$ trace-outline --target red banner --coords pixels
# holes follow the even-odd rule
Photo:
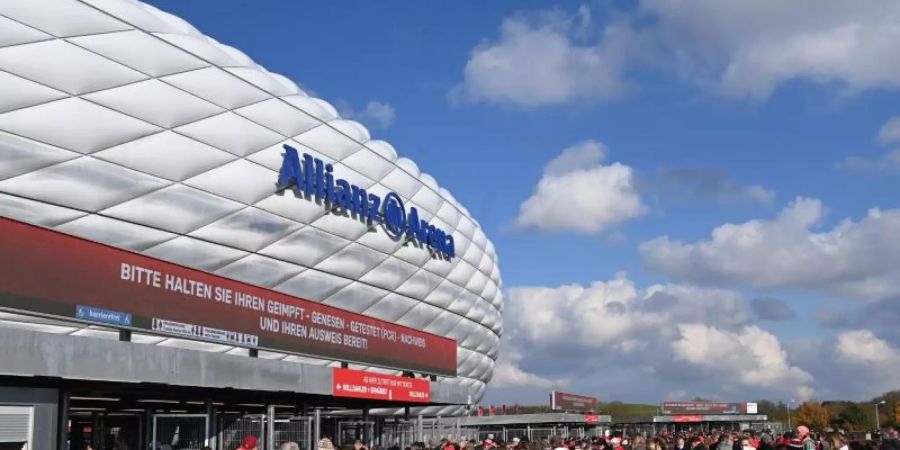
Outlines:
[[[584,420],[585,424],[595,424],[599,423],[599,419],[600,419],[599,415],[593,414],[585,414],[584,416]]]
[[[675,422],[681,423],[696,422],[702,422],[704,416],[696,415],[677,415],[673,418]]]
[[[323,358],[455,377],[457,369],[457,346],[453,340],[207,273],[164,261],[4,218],[0,219],[0,307],[22,311],[69,318],[85,322],[252,348],[268,349]]]
[[[333,368],[333,395],[339,397],[347,397],[367,399],[407,402],[428,403],[430,399],[430,382],[426,379],[419,379],[380,374],[341,368]]]

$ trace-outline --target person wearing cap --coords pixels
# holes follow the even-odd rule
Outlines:
[[[258,450],[257,446],[258,438],[253,435],[249,435],[244,437],[240,446],[237,450]]]
[[[803,425],[801,425],[796,428],[797,435],[801,442],[804,450],[816,450],[816,446],[815,442],[811,437],[809,428]]]
[[[317,446],[317,450],[334,450],[334,446],[332,442],[329,438],[323,438],[318,441]]]

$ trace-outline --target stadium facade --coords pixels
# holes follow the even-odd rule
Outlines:
[[[10,391],[30,376],[35,389],[55,388],[51,380],[72,380],[315,394],[332,395],[332,366],[430,380],[430,400],[412,414],[452,416],[480,400],[492,373],[503,328],[501,280],[494,247],[470,212],[433,178],[383,140],[373,140],[363,125],[340,117],[333,105],[305,93],[297,84],[254,63],[246,54],[204,35],[184,20],[145,4],[126,0],[0,1],[0,221],[5,279],[0,275],[0,358],[0,404],[13,404]],[[383,411],[403,411],[405,406],[385,401]]]

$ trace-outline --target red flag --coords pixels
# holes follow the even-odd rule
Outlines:
[[[496,414],[496,409],[494,405],[490,405],[489,412],[490,415],[492,416]]]
[[[484,415],[484,410],[483,406],[479,405],[477,411],[477,416],[479,416],[479,417]]]

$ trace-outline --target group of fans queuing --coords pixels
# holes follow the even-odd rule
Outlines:
[[[811,432],[807,426],[798,426],[795,431],[786,432],[782,435],[774,435],[768,431],[759,432],[748,430],[741,432],[662,432],[653,437],[631,436],[615,433],[608,437],[572,438],[556,437],[531,441],[517,437],[508,442],[496,442],[491,435],[481,442],[473,440],[459,442],[445,439],[435,446],[419,443],[409,446],[404,450],[900,450],[898,431],[890,428],[884,431],[879,440],[852,440],[841,432],[828,430],[823,433]],[[400,450],[398,446],[387,450]]]
[[[651,438],[640,435],[628,436],[618,432],[607,437],[576,438],[555,437],[530,441],[515,436],[509,443],[495,441],[492,434],[482,441],[444,439],[436,445],[415,443],[403,450],[900,450],[900,433],[892,428],[885,429],[878,440],[852,440],[839,431],[826,430],[823,434],[812,432],[805,426],[799,426],[795,430],[777,436],[768,431],[758,432],[751,430],[736,432],[713,431],[708,433],[698,432],[662,432]],[[246,436],[237,450],[258,450],[256,436]],[[317,450],[336,450],[336,446],[326,437],[317,442]],[[347,446],[346,450],[371,450],[357,439],[352,447]],[[280,450],[298,450],[299,446],[295,442],[281,444]],[[386,450],[401,450],[395,445]]]

